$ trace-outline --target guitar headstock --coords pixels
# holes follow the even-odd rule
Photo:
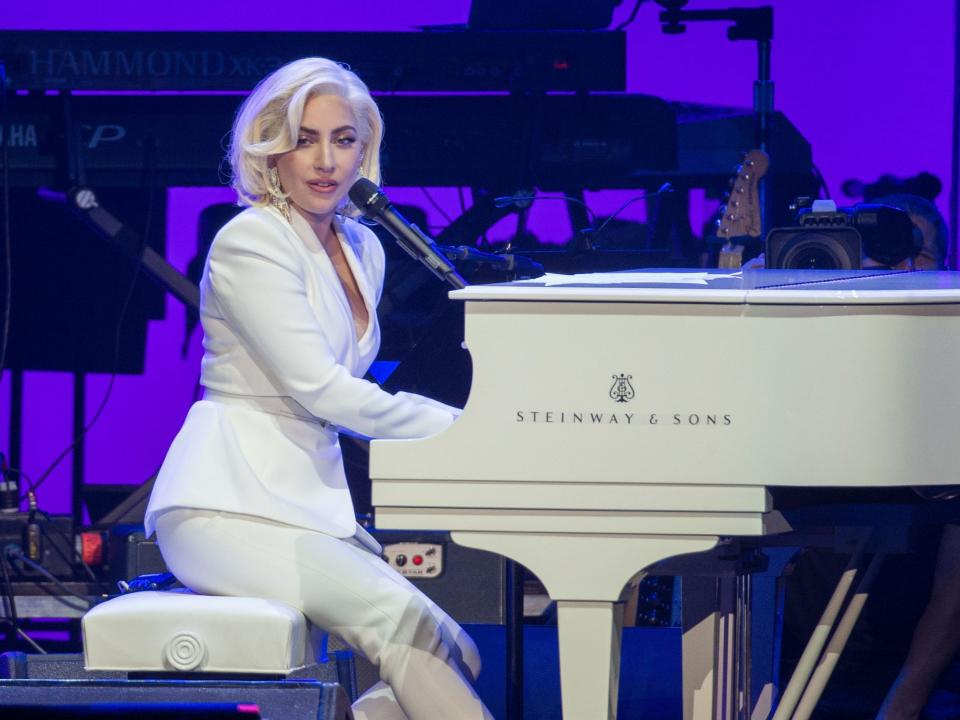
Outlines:
[[[759,197],[759,181],[766,173],[769,167],[769,156],[764,152],[756,149],[747,153],[738,169],[738,173],[732,184],[732,188],[721,218],[717,234],[719,238],[728,239],[741,236],[758,237],[762,236],[761,211]]]

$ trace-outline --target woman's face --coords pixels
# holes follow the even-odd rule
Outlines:
[[[358,176],[363,150],[357,128],[358,124],[350,105],[340,96],[323,94],[310,98],[305,105],[295,149],[274,158],[282,188],[288,195],[288,201],[301,212],[314,227],[328,223]]]

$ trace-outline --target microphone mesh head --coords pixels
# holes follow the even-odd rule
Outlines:
[[[348,192],[349,198],[358,209],[367,217],[371,217],[384,208],[389,202],[378,186],[370,180],[365,178],[361,178],[355,182]]]

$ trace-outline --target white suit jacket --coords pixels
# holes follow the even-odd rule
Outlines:
[[[249,208],[226,225],[214,239],[201,282],[201,320],[205,336],[201,381],[206,390],[204,399],[194,404],[164,461],[149,502],[145,522],[148,536],[153,532],[155,516],[170,508],[191,508],[248,514],[341,537],[353,536],[356,525],[338,441],[338,427],[370,438],[415,438],[435,434],[451,424],[455,411],[429,399],[404,393],[390,394],[362,378],[380,348],[376,309],[384,277],[384,253],[374,232],[352,220],[337,218],[335,228],[367,308],[370,322],[363,337],[357,338],[350,307],[335,269],[309,225],[294,211],[292,224],[271,208]]]

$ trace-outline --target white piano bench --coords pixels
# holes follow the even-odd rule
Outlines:
[[[310,624],[299,610],[280,602],[254,598],[203,596],[184,591],[145,591],[122,595],[96,606],[82,617],[82,628],[85,669],[89,671],[121,671],[131,673],[209,673],[286,676],[315,662]]]

